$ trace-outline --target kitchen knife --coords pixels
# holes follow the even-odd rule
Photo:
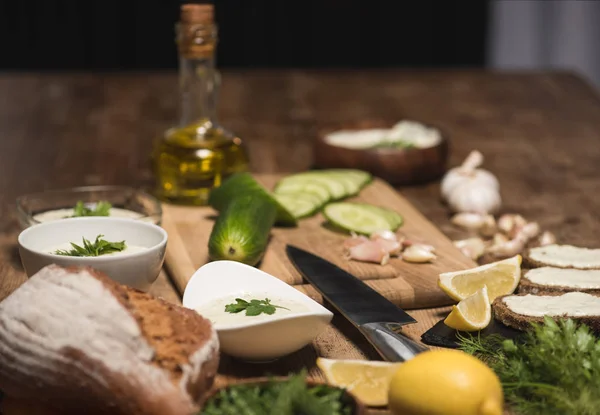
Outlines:
[[[417,321],[359,279],[326,260],[294,246],[286,245],[286,252],[291,261],[305,279],[309,282],[322,294],[324,298],[353,324],[354,324],[384,358],[390,361],[406,361],[428,348],[404,335],[400,329],[402,325],[414,323]]]

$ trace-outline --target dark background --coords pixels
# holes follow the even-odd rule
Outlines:
[[[325,67],[476,67],[484,64],[489,1],[480,0],[215,0],[216,18],[221,32],[217,59],[219,67],[289,67],[302,68]],[[0,0],[0,70],[130,70],[176,68],[177,60],[174,38],[174,24],[178,20],[180,0]]]

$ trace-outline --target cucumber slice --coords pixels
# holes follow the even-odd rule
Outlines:
[[[280,181],[280,186],[287,185],[291,183],[300,184],[313,183],[317,183],[327,188],[331,199],[340,199],[345,197],[349,194],[344,184],[335,178],[324,174],[320,174],[311,172],[301,173],[288,176],[284,178]]]
[[[351,176],[340,172],[324,171],[322,174],[332,178],[341,182],[344,186],[347,192],[347,196],[351,196],[355,195],[359,193],[361,189],[360,183]]]
[[[394,231],[400,227],[403,223],[403,217],[396,212],[392,210],[385,208],[363,203],[356,203],[354,204],[359,205],[366,209],[372,210],[375,213],[384,216],[388,221],[390,225]]]
[[[316,195],[320,200],[322,204],[324,204],[329,201],[331,197],[328,188],[324,185],[320,183],[310,182],[304,183],[291,181],[293,182],[280,182],[276,187],[274,191],[275,194],[283,194],[296,193],[309,192]]]
[[[234,174],[227,179],[218,187],[212,190],[208,201],[209,205],[221,213],[231,201],[236,198],[247,194],[252,195],[260,195],[265,197],[273,203],[277,209],[276,223],[280,225],[295,226],[297,222],[293,215],[275,199],[269,191],[268,191],[253,178],[251,174],[245,172]]]
[[[276,194],[275,197],[287,210],[293,214],[296,219],[298,219],[315,214],[323,205],[320,200],[316,199],[312,194],[303,192],[303,193]]]
[[[270,230],[274,223],[277,216],[277,208],[269,195],[258,193],[249,193],[233,198],[220,213],[214,225],[208,243],[210,260],[230,260],[244,263],[254,267],[264,255],[269,239]]]
[[[326,172],[337,174],[342,174],[345,176],[349,177],[353,180],[362,188],[366,185],[372,181],[372,175],[369,173],[361,170],[353,169],[327,169]]]
[[[369,235],[377,231],[387,230],[394,231],[397,227],[391,226],[388,215],[381,214],[388,210],[372,206],[377,209],[372,209],[369,205],[353,203],[338,202],[326,205],[323,211],[323,214],[329,222],[341,229],[365,235]]]

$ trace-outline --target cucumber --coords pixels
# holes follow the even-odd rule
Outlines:
[[[399,226],[393,226],[390,222],[390,217],[386,212],[396,213],[385,209],[368,205],[356,203],[350,203],[339,202],[326,205],[322,213],[330,223],[343,230],[365,235],[369,235],[377,231],[388,230],[395,231]]]
[[[275,194],[275,198],[290,212],[298,219],[313,215],[324,205],[317,196],[311,193],[305,192],[300,193],[289,193]]]
[[[246,172],[233,174],[218,187],[211,191],[208,202],[211,207],[220,212],[222,212],[231,201],[236,197],[248,194],[253,195],[260,195],[270,201],[276,206],[277,212],[276,223],[280,225],[291,226],[295,226],[297,222],[293,214],[291,213],[274,198],[269,191],[268,191],[253,178],[252,175]]]
[[[213,227],[208,244],[210,260],[230,260],[244,263],[251,266],[255,266],[263,256],[269,240],[270,230],[274,224],[277,217],[277,207],[268,195],[258,192],[242,194],[232,199],[220,213]]]
[[[329,169],[323,171],[335,174],[342,174],[349,177],[353,180],[359,185],[361,189],[371,182],[373,177],[370,173],[363,171],[355,169]]]

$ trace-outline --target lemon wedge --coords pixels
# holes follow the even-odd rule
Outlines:
[[[316,364],[326,377],[327,382],[335,386],[344,388],[354,395],[367,406],[385,406],[388,402],[388,391],[390,382],[394,374],[402,363],[396,363],[375,361],[357,360],[341,360],[335,359],[317,358]]]
[[[421,353],[401,365],[392,378],[389,388],[389,407],[392,414],[397,415],[503,415],[503,391],[499,378],[491,369],[478,359],[464,352],[456,350],[432,350]]]
[[[487,286],[485,286],[454,306],[451,312],[443,322],[449,327],[461,331],[476,331],[481,330],[488,326],[491,320],[491,307],[488,294]]]
[[[472,295],[485,286],[487,286],[488,294],[491,303],[496,297],[513,293],[519,282],[521,275],[521,256],[517,255],[510,258],[476,267],[471,269],[452,272],[443,273],[439,275],[438,286],[447,294],[455,300],[460,301]]]

